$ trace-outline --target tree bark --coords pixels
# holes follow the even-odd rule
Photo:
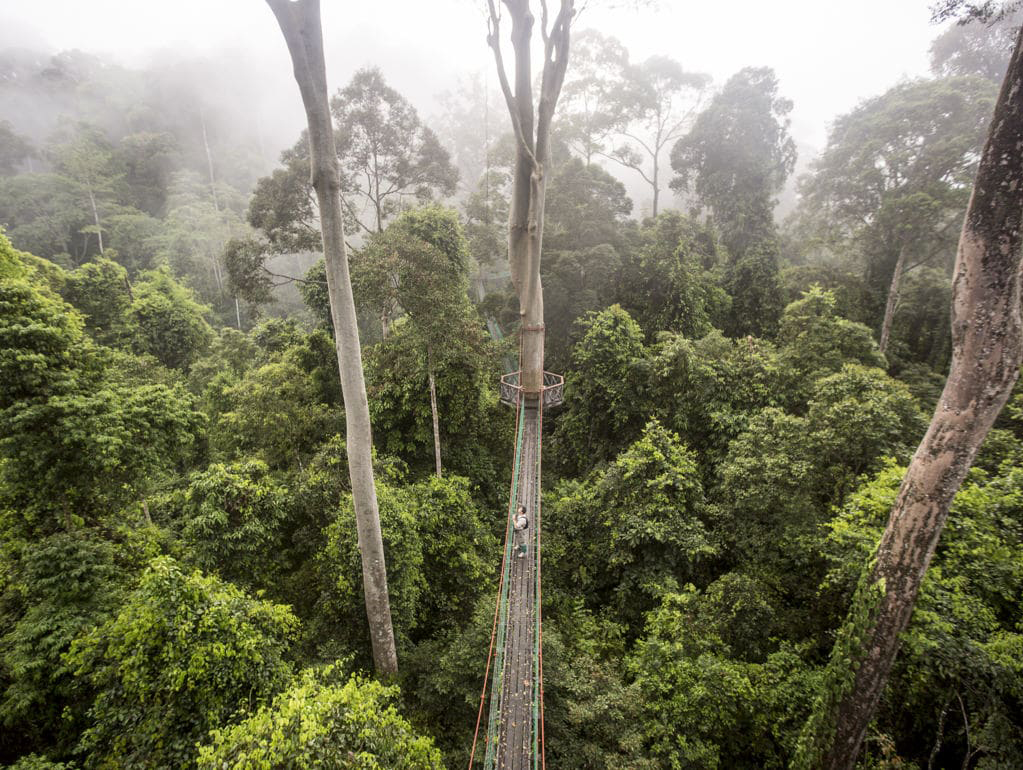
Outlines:
[[[104,255],[104,248],[102,234],[101,224],[98,212],[98,209],[93,191],[90,184],[88,188],[88,195],[90,202],[96,228],[98,240],[98,247],[101,255]]]
[[[1023,217],[1023,36],[1018,38],[996,106],[960,238],[953,280],[952,323],[953,354],[949,376],[928,430],[908,467],[872,566],[868,566],[832,654],[822,693],[801,737],[793,765],[798,768],[852,769],[865,733],[879,701],[898,647],[899,634],[907,627],[923,577],[932,558],[953,499],[982,442],[1010,394],[1018,376],[1023,342],[1020,302],[1021,221]]]
[[[318,201],[332,323],[334,327],[347,428],[347,449],[361,560],[365,601],[375,667],[379,674],[390,675],[397,673],[397,659],[389,601],[385,560],[373,474],[371,426],[361,359],[361,350],[343,230],[339,170],[327,92],[319,0],[266,0],[277,19],[290,52],[308,120],[312,182]]]
[[[442,478],[442,466],[440,436],[439,425],[439,415],[437,401],[433,363],[432,351],[428,350],[427,358],[429,387],[431,406],[435,457],[436,475],[438,478]]]
[[[214,209],[219,214],[220,210],[219,199],[216,189],[214,166],[211,149],[208,140],[208,134],[203,110],[199,110],[204,147],[207,163],[209,182]],[[223,292],[223,280],[218,256],[214,255],[212,259],[215,277],[217,284],[218,291]],[[240,306],[237,296],[233,297],[236,313],[236,322],[238,330],[242,329],[240,314]]]
[[[653,190],[652,213],[653,217],[656,218],[658,214],[659,192],[658,173],[659,175],[658,161],[655,155],[653,166],[653,177],[652,186]]]
[[[539,101],[534,112],[530,49],[534,21],[529,0],[502,0],[512,20],[511,41],[514,53],[514,91],[505,70],[500,39],[500,19],[495,0],[488,0],[490,30],[487,40],[493,51],[501,86],[511,118],[516,141],[516,156],[509,219],[509,262],[512,281],[519,298],[522,336],[520,343],[520,386],[528,393],[539,393],[543,385],[544,343],[544,308],[540,272],[547,168],[550,151],[550,128],[567,67],[571,24],[574,14],[574,0],[561,0],[560,9],[549,28],[546,5],[541,23],[544,52]]]
[[[215,210],[220,211],[218,194],[216,190],[214,168],[211,150],[209,144],[206,124],[204,115],[204,111],[200,107],[200,119],[205,153],[207,161],[209,182]]]
[[[892,323],[895,311],[900,295],[901,280],[904,272],[906,247],[902,245],[900,249],[888,292],[879,342],[880,353],[885,354],[889,340]]]

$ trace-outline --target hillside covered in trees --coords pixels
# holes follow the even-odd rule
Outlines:
[[[978,205],[1023,185],[978,186],[995,167],[998,119],[1017,97],[1019,13],[940,3],[928,77],[902,80],[834,119],[820,153],[799,159],[785,84],[769,66],[745,67],[719,82],[666,54],[639,60],[607,30],[588,29],[563,0],[535,20],[544,52],[522,82],[466,81],[428,115],[389,83],[385,59],[328,86],[343,271],[331,254],[316,126],[292,134],[274,162],[258,123],[235,120],[238,99],[207,70],[127,66],[84,52],[0,51],[0,766],[29,770],[96,768],[449,768],[469,766],[496,615],[517,435],[516,412],[500,402],[500,376],[529,365],[528,333],[542,329],[539,367],[565,376],[563,405],[542,412],[543,762],[560,770],[790,767],[1023,769],[1023,391],[1013,388],[1020,358],[1001,375],[1009,401],[951,489],[954,499],[904,608],[911,614],[851,762],[827,759],[883,611],[863,597],[896,581],[878,571],[904,479],[944,404],[947,373],[964,359],[964,282],[971,233],[995,233]],[[500,66],[515,67],[506,34],[524,0],[492,2],[490,43]],[[1009,200],[1004,244],[1019,321],[1019,231],[1023,208]],[[373,441],[363,442],[351,361],[352,339]],[[346,327],[339,306],[342,272],[358,318]],[[389,641],[379,635],[372,594],[382,587]],[[374,525],[385,563],[369,558]]]

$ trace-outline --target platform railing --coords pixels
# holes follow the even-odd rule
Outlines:
[[[560,374],[544,371],[543,386],[541,393],[543,408],[547,409],[559,406],[563,403],[564,395],[564,377]],[[524,391],[520,384],[520,371],[515,371],[501,376],[499,391],[501,401],[509,406],[517,407]]]

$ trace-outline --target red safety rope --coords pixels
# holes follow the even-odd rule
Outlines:
[[[543,386],[541,388],[538,410],[538,444],[537,449],[539,461],[537,465],[537,546],[536,550],[537,570],[537,600],[539,667],[540,717],[540,733],[541,767],[546,770],[545,757],[544,698],[543,673],[543,641],[542,618],[542,550],[541,546],[542,524],[542,462],[543,400]],[[543,376],[541,374],[541,385]]]

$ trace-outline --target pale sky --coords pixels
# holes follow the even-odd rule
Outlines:
[[[823,0],[732,0],[726,4],[661,0],[650,7],[601,8],[600,0],[591,0],[577,26],[594,27],[623,41],[637,62],[653,54],[668,54],[689,69],[711,73],[718,86],[743,65],[770,65],[778,72],[781,93],[795,101],[791,131],[801,145],[822,148],[829,122],[865,98],[880,93],[903,78],[927,75],[929,43],[940,30],[929,22],[929,0],[862,0],[855,4]],[[264,79],[268,91],[277,92],[272,104],[298,130],[305,122],[284,44],[270,9],[260,0],[0,0],[0,46],[27,45],[108,54],[126,64],[139,64],[164,53],[205,55],[211,52],[252,51],[255,57],[251,77]],[[494,66],[485,43],[483,0],[376,0],[369,2],[321,0],[330,89],[344,85],[357,67],[374,64],[428,116],[435,112],[433,96],[454,86],[455,73],[489,70]]]

